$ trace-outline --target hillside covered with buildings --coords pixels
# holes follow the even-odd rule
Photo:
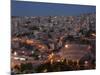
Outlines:
[[[94,69],[95,67],[95,56],[96,50],[95,46],[96,38],[96,14],[94,13],[87,13],[89,14],[84,14],[73,16],[12,16],[11,19],[11,59],[12,71],[13,69],[15,73],[28,73],[32,72],[33,73],[40,72],[44,72],[63,71],[87,69]],[[61,66],[56,67],[56,69],[55,70],[46,68],[48,64],[52,65],[53,64],[54,66],[58,64],[58,61]],[[24,66],[28,64],[30,64],[32,65],[27,67],[31,68],[28,70],[22,66],[24,63]],[[62,64],[68,67],[65,68],[63,65],[63,69],[61,64]],[[44,68],[39,69],[39,66],[40,68],[42,64]],[[50,65],[49,68],[51,68]]]

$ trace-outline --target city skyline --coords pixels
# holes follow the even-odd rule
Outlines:
[[[65,4],[48,3],[38,2],[26,2],[12,1],[11,12],[11,72],[17,74],[39,73],[51,72],[68,71],[87,70],[97,69],[96,68],[96,6],[81,5]]]

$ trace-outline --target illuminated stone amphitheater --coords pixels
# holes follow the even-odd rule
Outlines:
[[[86,45],[72,44],[67,44],[69,45],[65,45],[64,49],[63,47],[60,53],[62,54],[60,54],[61,56],[62,57],[66,59],[67,60],[79,61],[79,60],[87,54],[89,53],[89,50],[90,46]]]

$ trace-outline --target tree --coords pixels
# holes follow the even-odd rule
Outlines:
[[[49,62],[44,64],[43,64],[37,67],[36,70],[37,73],[44,72],[45,69],[47,73],[48,72],[52,72],[63,71],[68,71],[72,70],[72,67],[71,66],[66,64],[66,62],[56,62],[52,64]]]
[[[32,64],[30,63],[23,64],[23,62],[20,67],[20,70],[22,73],[28,70],[32,70],[33,68]]]

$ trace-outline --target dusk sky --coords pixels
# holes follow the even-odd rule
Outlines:
[[[82,5],[77,5],[67,4],[63,4],[49,3],[35,2],[30,2],[16,1],[10,1],[12,2],[11,9],[11,15],[14,16],[62,16],[77,15],[87,13],[95,13],[96,11],[96,6],[92,6]]]

